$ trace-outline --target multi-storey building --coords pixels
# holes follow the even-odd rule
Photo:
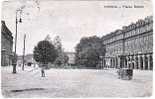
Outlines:
[[[4,21],[1,21],[1,66],[7,66],[12,64],[12,59],[13,55],[12,51],[13,43],[13,37],[11,32],[7,27]]]
[[[153,18],[152,16],[148,16],[150,17],[147,17],[143,20],[139,20],[135,23],[133,23],[128,26],[121,27],[123,28],[115,31],[102,37],[104,45],[106,46],[106,54],[104,60],[105,61],[104,66],[112,67],[117,68],[128,68],[139,69],[143,69],[152,70],[153,66],[153,55],[152,57],[153,51]]]

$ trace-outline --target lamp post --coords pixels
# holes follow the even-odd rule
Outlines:
[[[25,44],[26,34],[24,34],[24,42],[23,46],[24,44],[23,53],[23,63],[22,70],[24,70],[25,60]]]
[[[13,74],[17,73],[16,72],[17,58],[16,53],[17,39],[17,25],[19,21],[21,23],[22,21],[21,16],[18,21],[17,15],[19,11],[20,12],[23,10],[18,9],[20,10],[16,10],[16,25],[15,29],[16,27],[15,36],[15,43],[14,50],[15,50],[14,54],[13,67]]]

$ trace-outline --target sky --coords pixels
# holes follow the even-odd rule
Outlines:
[[[17,53],[18,55],[22,55],[23,49],[23,42],[24,34],[26,34],[26,54],[33,53],[33,49],[35,45],[36,46],[39,41],[44,40],[47,35],[49,34],[52,40],[53,40],[55,36],[60,36],[61,40],[64,50],[68,52],[72,52],[75,51],[75,47],[79,42],[82,37],[85,37],[92,36],[96,35],[100,37],[121,28],[130,24],[133,22],[135,22],[139,19],[143,19],[148,16],[152,15],[152,4],[150,0],[111,0],[107,1],[105,0],[101,1],[101,0],[97,1],[93,0],[88,1],[68,0],[70,1],[61,0],[57,1],[49,0],[4,0],[2,3],[2,13],[1,17],[3,21],[4,20],[6,24],[13,34],[13,37],[15,37],[15,20],[16,10],[18,9],[22,9],[22,13],[18,12],[17,14],[18,18],[18,20],[21,15],[22,21],[22,23],[18,23],[17,48]],[[144,6],[141,8],[134,8],[134,5]],[[119,8],[110,8],[106,6],[116,6]],[[130,6],[133,8],[125,8]]]

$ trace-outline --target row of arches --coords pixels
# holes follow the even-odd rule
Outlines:
[[[152,70],[153,68],[153,58],[152,53],[148,53],[146,54],[141,54],[131,55],[127,55],[115,57],[105,57],[101,59],[102,63],[101,61],[101,68],[129,68],[133,69],[148,70]]]

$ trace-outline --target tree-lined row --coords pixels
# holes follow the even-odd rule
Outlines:
[[[95,68],[100,68],[100,61],[101,57],[104,57],[105,55],[106,50],[104,44],[102,43],[102,39],[96,36],[93,36],[89,37],[83,37],[80,41],[76,46],[75,52],[76,50],[75,59],[75,65],[78,67]],[[34,58],[38,63],[45,64],[51,63],[58,66],[63,66],[67,64],[69,58],[68,57],[65,53],[62,48],[61,40],[59,36],[57,36],[52,42],[49,36],[48,36],[44,39],[46,40],[41,41],[35,46],[34,51]]]

